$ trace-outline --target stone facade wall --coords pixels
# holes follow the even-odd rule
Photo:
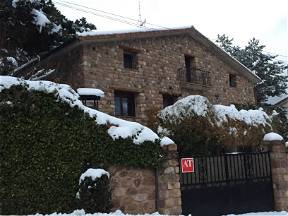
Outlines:
[[[182,209],[181,206],[181,194],[179,178],[179,168],[177,158],[177,147],[174,143],[173,145],[165,146],[164,149],[167,154],[167,160],[157,170],[151,169],[141,169],[121,167],[111,167],[109,170],[111,180],[112,198],[113,210],[119,209],[126,213],[134,214],[159,212],[163,214],[177,215],[181,214]]]
[[[273,186],[274,194],[275,206],[275,210],[280,211],[288,211],[288,153],[283,143],[279,141],[273,141],[268,144],[272,147],[271,159],[272,169]]]
[[[83,59],[84,81],[83,86],[88,87],[101,88],[105,93],[105,97],[100,103],[100,109],[114,116],[114,91],[119,90],[133,92],[136,94],[136,117],[131,119],[147,124],[147,114],[155,110],[159,110],[163,108],[163,94],[175,95],[179,97],[184,97],[191,94],[200,94],[209,98],[210,102],[225,104],[235,103],[254,104],[255,102],[253,84],[240,74],[207,49],[195,41],[189,36],[181,35],[165,37],[147,38],[121,41],[96,43],[92,40],[83,47]],[[185,71],[185,60],[184,55],[189,55],[195,57],[195,67],[210,72],[211,86],[207,87],[197,84],[193,84],[187,85],[182,83],[180,73]],[[138,65],[136,69],[130,69],[124,68],[123,61],[123,51],[126,48],[137,50]],[[229,87],[229,74],[237,74],[237,88]]]
[[[99,109],[111,115],[115,115],[115,109],[114,94],[115,90],[131,92],[135,93],[135,116],[131,117],[119,117],[139,122],[147,125],[149,114],[156,112],[163,108],[163,95],[172,95],[179,98],[194,94],[199,94],[208,97],[211,102],[227,105],[231,103],[254,104],[255,102],[253,83],[246,78],[243,74],[233,69],[216,54],[186,34],[179,34],[181,35],[142,38],[134,39],[118,39],[107,41],[103,41],[93,40],[93,37],[82,37],[81,40],[70,45],[62,51],[56,53],[41,61],[36,70],[44,68],[50,69],[55,68],[56,72],[44,79],[70,84],[74,89],[81,87],[89,87],[102,89],[105,93],[105,97],[100,102]],[[204,71],[208,71],[210,75],[211,85],[207,86],[193,83],[183,82],[185,75],[185,60],[184,55],[194,56],[195,67]],[[123,62],[123,50],[130,50],[134,50],[137,54],[137,67],[134,69],[125,68]],[[233,74],[237,75],[237,87],[229,87],[229,74]]]

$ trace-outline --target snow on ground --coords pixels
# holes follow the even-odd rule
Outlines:
[[[281,211],[283,212],[267,212],[251,213],[241,214],[237,215],[238,216],[288,216],[288,212]],[[228,215],[226,216],[236,216],[236,215],[232,214],[230,214]]]
[[[280,135],[276,133],[272,132],[265,134],[264,139],[263,137],[263,141],[282,141],[283,139],[284,138]]]
[[[222,126],[220,125],[224,122],[228,122],[230,118],[231,119],[244,122],[248,125],[253,126],[264,125],[270,125],[271,120],[269,116],[263,111],[261,109],[257,110],[239,110],[233,105],[228,106],[220,105],[211,105],[207,98],[199,95],[191,95],[179,100],[174,104],[163,109],[159,115],[160,118],[170,120],[172,121],[181,119],[185,116],[199,116],[206,117],[210,111],[214,115],[218,126]]]
[[[91,177],[91,178],[93,181],[97,179],[97,178],[101,178],[102,175],[107,175],[109,179],[110,176],[108,172],[102,169],[96,169],[90,168],[87,170],[80,176],[79,181],[79,186],[83,180],[87,177]]]
[[[136,144],[140,144],[146,141],[155,141],[158,139],[160,139],[159,136],[150,129],[138,123],[124,120],[114,117],[94,109],[84,106],[79,99],[79,95],[68,85],[63,84],[59,84],[48,81],[33,81],[25,80],[9,76],[0,76],[0,92],[4,90],[9,88],[14,85],[20,85],[26,88],[30,91],[39,91],[47,93],[52,93],[56,96],[58,101],[63,101],[67,103],[72,107],[77,107],[81,109],[92,117],[96,118],[97,124],[104,125],[113,125],[108,129],[108,133],[113,139],[133,137],[133,142]]]
[[[75,210],[75,211],[69,214],[61,213],[54,213],[46,215],[47,216],[133,216],[130,214],[125,214],[118,210],[113,213],[95,213],[89,214],[84,212],[86,211],[83,210]],[[160,216],[160,214],[158,213],[155,213],[151,214],[136,214],[139,216]],[[45,215],[39,214],[34,215],[37,216],[43,216]],[[164,216],[166,215],[161,215]]]
[[[103,96],[104,98],[104,92],[102,90],[94,88],[78,88],[77,91],[78,94],[81,95],[92,95],[97,96],[102,98]]]
[[[89,214],[84,212],[86,211],[82,210],[75,210],[75,211],[69,214],[61,213],[56,213],[45,215],[47,216],[133,216],[130,214],[125,214],[118,210],[116,212],[107,214],[108,213],[97,213]],[[283,212],[264,212],[254,213],[240,214],[236,216],[288,216],[288,212],[281,211]],[[150,214],[136,214],[139,216],[160,216],[160,214],[158,213],[154,213]],[[41,214],[40,214],[36,214],[35,216],[45,216]],[[235,216],[237,215],[231,214],[227,215],[228,216]],[[166,215],[161,215],[164,216]]]

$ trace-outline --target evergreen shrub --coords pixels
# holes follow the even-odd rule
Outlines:
[[[85,177],[83,181],[80,182],[79,194],[79,205],[80,209],[84,209],[86,213],[93,213],[98,212],[105,213],[109,213],[112,207],[111,196],[111,192],[110,187],[109,178],[107,175],[103,175],[99,178],[93,179],[90,177]]]

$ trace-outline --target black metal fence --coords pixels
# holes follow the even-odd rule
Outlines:
[[[222,183],[238,182],[249,181],[253,181],[263,179],[270,179],[271,177],[270,155],[269,152],[261,152],[259,153],[248,153],[228,154],[219,156],[201,157],[194,158],[195,172],[191,173],[181,174],[181,184],[184,188],[186,186],[199,185],[210,185]]]
[[[228,154],[219,156],[199,157],[194,158],[195,172],[193,173],[180,174],[180,178],[182,194],[182,214],[191,214],[194,216],[218,216],[233,213],[235,214],[242,213],[262,211],[269,211],[273,210],[274,206],[270,158],[269,152],[262,152],[260,153],[250,153]]]

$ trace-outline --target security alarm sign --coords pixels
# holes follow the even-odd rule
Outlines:
[[[181,163],[182,173],[193,173],[194,171],[194,159],[192,158],[181,158]]]

